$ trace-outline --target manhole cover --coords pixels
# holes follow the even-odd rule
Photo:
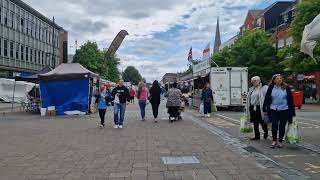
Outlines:
[[[162,157],[162,160],[164,164],[197,164],[201,162],[194,156],[172,156],[170,157]]]

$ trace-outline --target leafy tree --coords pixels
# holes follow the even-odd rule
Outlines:
[[[246,31],[243,36],[239,37],[236,41],[231,47],[227,47],[223,49],[217,53],[213,56],[213,60],[220,66],[248,67],[250,77],[256,75],[260,75],[264,81],[268,79],[273,75],[271,74],[282,72],[282,66],[278,64],[279,62],[276,55],[277,55],[276,50],[272,45],[272,41],[271,36],[267,33],[260,30],[253,30],[249,31]],[[213,62],[211,66],[215,66]]]
[[[75,55],[74,58],[74,62],[79,63],[85,67],[89,70],[96,73],[100,74],[101,77],[109,80],[115,82],[119,79],[119,75],[120,75],[119,71],[117,67],[120,63],[120,59],[115,56],[111,57],[111,59],[107,59],[106,62],[104,58],[106,52],[104,51],[99,50],[97,43],[88,41],[77,50]]]
[[[127,82],[131,82],[136,85],[142,80],[142,77],[137,69],[133,66],[128,66],[123,73],[123,80]]]
[[[320,69],[319,59],[320,55],[320,46],[318,41],[317,45],[314,50],[314,57],[317,59],[318,63],[315,62],[315,60],[301,52],[300,51],[300,46],[304,29],[304,27],[312,21],[320,12],[320,0],[305,0],[297,6],[296,11],[296,15],[290,27],[290,33],[293,37],[294,43],[293,47],[288,47],[282,50],[280,50],[278,54],[279,58],[283,60],[281,63],[286,67],[285,71],[289,72],[300,73],[311,72],[316,71]]]

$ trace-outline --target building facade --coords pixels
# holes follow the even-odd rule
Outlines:
[[[54,21],[47,18],[25,3],[20,0],[0,0],[0,77],[13,77],[17,73],[34,73],[47,66],[54,68],[64,61],[64,58],[67,59],[67,42],[68,34],[63,28],[57,25]]]

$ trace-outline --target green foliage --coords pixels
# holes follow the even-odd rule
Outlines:
[[[106,62],[104,62],[105,58],[104,60],[105,51],[103,51],[99,50],[97,43],[88,41],[77,50],[76,53],[74,57],[74,61],[75,63],[79,63],[85,67],[89,70],[96,73],[100,74],[101,77],[109,80],[115,82],[119,79],[119,74],[120,74],[117,67],[120,63],[120,59],[115,56],[110,59],[106,60]]]
[[[139,72],[136,68],[132,66],[128,66],[123,73],[123,80],[126,82],[131,82],[135,85],[137,85],[142,79],[142,77]]]
[[[213,56],[213,60],[221,67],[225,66],[242,67],[248,67],[249,71],[249,77],[257,75],[261,76],[263,80],[269,80],[273,73],[278,73],[282,72],[282,66],[280,65],[276,55],[276,49],[272,45],[272,41],[271,36],[267,33],[260,30],[253,30],[251,31],[247,31],[240,37],[236,41],[231,47],[227,47],[223,49],[218,53]],[[215,66],[213,62],[211,66]]]
[[[282,60],[281,64],[287,68],[283,69],[287,72],[293,72],[297,73],[312,72],[320,70],[319,60],[320,58],[320,46],[318,40],[318,44],[314,50],[314,55],[318,62],[317,63],[307,55],[300,52],[300,46],[304,29],[307,24],[311,23],[314,18],[320,13],[320,0],[305,0],[297,6],[296,10],[296,14],[292,23],[290,27],[290,33],[293,37],[294,41],[294,47],[288,47],[278,52],[278,57]]]

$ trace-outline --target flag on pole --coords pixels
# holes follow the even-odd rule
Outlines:
[[[209,42],[203,51],[203,60],[209,60],[210,58],[210,44]]]
[[[192,54],[192,48],[191,46],[188,56],[188,61],[191,63],[193,59]]]

